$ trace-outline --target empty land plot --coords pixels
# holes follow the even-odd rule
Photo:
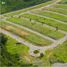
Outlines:
[[[29,48],[23,44],[22,44],[18,42],[14,39],[7,35],[4,36],[8,39],[6,45],[5,43],[6,50],[5,51],[9,52],[7,53],[5,53],[3,52],[4,55],[1,55],[1,60],[5,60],[3,62],[4,64],[2,65],[8,64],[10,61],[10,63],[14,63],[14,65],[19,65],[19,61],[21,60],[20,64],[21,62],[21,64],[25,63],[26,65],[27,61],[29,64],[32,60],[32,57],[28,54]],[[24,57],[26,56],[30,61],[29,61]],[[1,32],[1,34],[2,34],[2,33]],[[5,50],[3,50],[3,51],[4,51]],[[8,57],[8,55],[9,55],[9,56]],[[10,55],[11,55],[11,56],[10,57]]]
[[[65,4],[57,4],[53,6],[56,8],[67,9],[67,5]]]
[[[58,14],[48,11],[44,10],[46,11],[41,10],[39,11],[34,11],[33,13],[39,14],[45,16],[56,19],[67,23],[67,16],[62,15]]]
[[[64,9],[60,9],[53,7],[55,8],[51,7],[50,8],[46,8],[42,9],[42,11],[47,10],[59,13],[66,15],[67,15],[67,9],[62,10]]]
[[[43,24],[35,22],[37,21],[30,22],[32,21],[21,18],[9,18],[11,19],[7,19],[12,22],[20,25],[25,26],[38,32],[50,37],[57,40],[58,39],[62,38],[63,36],[64,38],[64,34],[55,30],[49,28],[45,26],[43,26]],[[35,18],[34,17],[34,19],[35,19]],[[37,19],[37,18],[36,17],[36,19]]]
[[[32,43],[37,46],[47,46],[51,44],[52,42],[51,41],[41,37],[35,34],[29,32],[23,29],[17,27],[4,22],[2,22],[1,27],[2,28],[6,30],[19,36],[27,41]]]
[[[49,60],[51,64],[58,62],[61,63],[66,63],[67,61],[67,51],[66,53],[67,49],[67,39],[64,43],[59,45],[59,46],[52,50],[49,49],[46,53],[46,56]],[[45,58],[45,57],[44,56],[44,58]]]
[[[67,24],[64,24],[59,22],[52,19],[51,19],[44,17],[39,16],[32,14],[23,14],[22,16],[26,18],[30,18],[29,19],[37,21],[42,23],[45,24],[55,27],[56,28],[57,26],[59,30],[67,31]]]

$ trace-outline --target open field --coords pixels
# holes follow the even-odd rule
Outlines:
[[[29,42],[30,42],[38,46],[46,46],[51,44],[52,42],[48,40],[34,34],[27,31],[25,31],[25,30],[15,26],[9,24],[5,22],[2,22],[1,26],[2,28],[15,34],[18,35],[23,38]]]
[[[56,21],[52,19],[39,16],[38,16],[34,14],[23,14],[22,17],[29,18],[36,21],[40,22],[44,24],[46,24],[50,26],[52,26],[56,28],[57,27],[59,27],[60,31],[61,30],[67,31],[66,26],[67,28],[67,25],[59,22],[60,21]]]
[[[54,7],[48,7],[50,8],[46,8],[42,9],[45,11],[46,10],[56,12],[62,14],[67,15],[67,9],[63,9],[55,8],[56,7],[52,8]]]
[[[41,11],[43,10],[38,11],[40,10],[34,12],[34,13],[45,16],[56,19],[57,20],[62,21],[67,23],[67,16],[60,14],[52,12],[47,10],[45,10]]]
[[[55,8],[66,9],[67,9],[67,3],[66,5],[64,4],[58,4],[54,6]]]
[[[44,35],[46,35],[54,39],[58,39],[63,37],[65,35],[55,30],[53,30],[49,28],[44,26],[41,24],[36,23],[36,21],[31,22],[32,21],[26,20],[22,18],[10,18],[9,21],[15,22],[12,22],[28,27],[41,33],[43,33]],[[29,18],[31,17],[32,19],[34,16],[30,16]],[[50,34],[49,31],[51,31]],[[37,18],[35,17],[34,19]],[[21,21],[23,22],[21,23]],[[57,35],[56,34],[57,34]],[[55,36],[56,35],[56,36]]]
[[[50,50],[52,49],[47,50],[46,53],[46,54],[42,59],[45,64],[46,67],[48,67],[46,66],[52,67],[52,64],[57,63],[67,63],[67,51],[66,53],[67,49],[67,41],[66,41],[62,44],[60,44],[57,48]],[[45,60],[46,60],[46,61],[45,62]]]
[[[66,41],[62,44],[61,44],[56,48],[55,49],[46,51],[46,52],[48,56],[46,57],[49,59],[50,63],[53,63],[51,64],[58,62],[64,63],[67,62],[67,51],[66,53],[67,49],[67,41]]]

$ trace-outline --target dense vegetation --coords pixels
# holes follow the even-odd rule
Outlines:
[[[1,53],[0,53],[0,66],[4,67],[3,66],[9,67],[9,66],[15,67],[15,66],[19,66],[19,67],[27,67],[28,66],[28,67],[31,67],[32,66],[32,64],[30,64],[25,61],[24,61],[24,59],[21,59],[23,61],[19,62],[20,61],[20,55],[19,54],[21,51],[23,56],[23,53],[25,53],[26,52],[27,54],[28,48],[25,46],[18,43],[17,46],[14,45],[14,43],[16,43],[16,41],[14,39],[12,39],[4,35],[5,35],[0,33],[0,46],[1,48],[0,48],[0,51]],[[21,49],[23,47],[24,49]],[[12,43],[11,42],[12,41]],[[14,47],[14,46],[16,46]],[[18,46],[19,45],[19,46]],[[18,51],[17,51],[18,50]],[[27,50],[27,51],[26,50]],[[23,58],[23,57],[22,57]]]
[[[50,0],[1,0],[0,3],[1,7],[1,11],[0,9],[1,13],[3,13],[13,11],[19,9],[25,8],[28,7],[39,4]]]

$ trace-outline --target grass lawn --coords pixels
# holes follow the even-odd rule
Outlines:
[[[58,8],[67,9],[67,4],[56,4],[54,7]]]
[[[28,20],[21,18],[11,18],[7,20],[9,20],[9,21],[22,25],[34,30],[39,32],[54,39],[58,39],[63,37],[64,35],[64,34],[55,30],[49,29],[51,28],[46,27],[41,24],[36,23],[36,21],[33,22],[33,23],[29,20]],[[31,17],[33,18],[35,16]],[[35,19],[36,18],[34,18],[34,19]],[[50,33],[49,34],[49,32],[50,32]]]
[[[47,18],[41,17],[36,15],[30,14],[24,14],[21,16],[28,18],[30,18],[31,19],[42,23],[45,24],[52,26],[56,28],[57,27],[61,30],[67,31],[67,25],[54,20]]]
[[[50,50],[52,49],[47,50],[46,53],[46,54],[42,59],[45,63],[45,65],[46,67],[49,66],[50,67],[52,64],[57,63],[67,63],[67,41],[65,41],[65,42],[54,49]],[[47,61],[45,61],[45,60],[46,60]]]
[[[37,46],[47,46],[51,44],[52,42],[49,40],[43,38],[37,35],[27,31],[16,26],[8,24],[9,23],[4,23],[4,21],[1,25],[2,28],[15,34],[18,35],[27,41],[32,43]],[[19,34],[19,32],[20,32],[20,33]]]
[[[67,16],[63,16],[63,15],[56,14],[52,12],[45,11],[41,10],[42,11],[37,11],[33,12],[44,16],[45,16],[56,19],[67,23]]]
[[[28,53],[29,48],[26,46],[22,44],[15,44],[18,43],[17,41],[8,36],[8,41],[6,47],[8,52],[10,52],[12,54],[21,54],[19,55],[26,53]]]
[[[66,15],[67,15],[67,9],[62,10],[64,9],[60,9],[53,7],[55,8],[51,7],[49,8],[45,8],[42,10],[47,10],[59,13]]]

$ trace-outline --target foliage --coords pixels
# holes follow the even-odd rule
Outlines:
[[[51,1],[49,0],[1,0],[0,3],[2,9],[0,9],[0,12],[3,13],[13,11],[15,10],[24,8],[32,6],[38,4],[48,1]],[[2,4],[2,2],[5,2],[5,4]]]

